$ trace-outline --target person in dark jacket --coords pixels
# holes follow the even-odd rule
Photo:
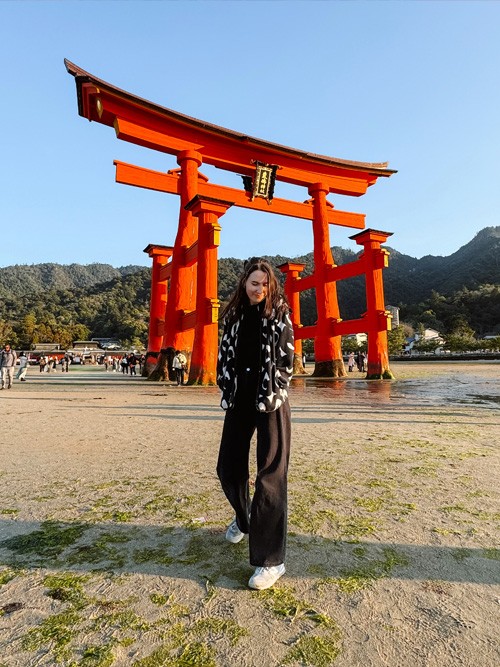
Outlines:
[[[257,568],[249,581],[249,587],[256,589],[270,588],[285,572],[284,564],[287,524],[287,476],[290,448],[290,408],[288,398],[288,388],[293,369],[294,342],[293,329],[288,307],[270,264],[263,259],[253,258],[246,263],[235,292],[223,312],[224,331],[220,342],[217,369],[217,382],[221,392],[221,407],[226,411],[217,466],[217,472],[222,488],[236,515],[226,532],[226,539],[233,543],[239,542],[249,533],[250,564]],[[251,437],[257,430],[257,477],[252,501],[249,492],[249,453]]]

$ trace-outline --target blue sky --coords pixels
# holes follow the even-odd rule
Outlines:
[[[148,243],[174,244],[179,204],[177,197],[115,184],[113,159],[164,171],[176,167],[175,158],[118,141],[111,129],[78,117],[74,80],[64,69],[65,57],[95,75],[119,87],[174,110],[266,140],[330,156],[368,162],[386,162],[399,173],[379,181],[361,198],[329,196],[338,209],[366,213],[368,227],[393,232],[389,245],[414,257],[452,254],[484,227],[500,225],[500,2],[419,2],[243,1],[0,2],[0,55],[2,66],[2,90],[0,146],[0,266],[46,262],[71,263],[150,264],[142,250]],[[291,258],[312,251],[311,223],[233,208],[222,219],[220,257],[246,257],[252,254],[280,254]],[[355,231],[331,225],[331,244],[359,250],[349,238]],[[306,190],[280,185],[275,194],[301,201],[308,197]],[[240,187],[223,172],[203,166],[212,181]]]

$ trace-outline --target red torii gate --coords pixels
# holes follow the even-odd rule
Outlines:
[[[169,356],[175,348],[183,350],[191,358],[189,380],[193,384],[214,384],[218,336],[217,257],[220,229],[219,219],[231,205],[313,221],[314,275],[300,280],[301,265],[287,264],[280,268],[287,274],[285,289],[293,306],[296,338],[296,372],[302,370],[301,340],[310,336],[315,338],[315,376],[345,376],[341,347],[341,335],[365,331],[368,335],[368,377],[390,377],[387,349],[387,330],[390,326],[390,314],[385,310],[381,270],[387,263],[387,252],[379,247],[391,234],[369,229],[352,237],[365,249],[358,260],[339,267],[335,265],[330,249],[329,224],[364,230],[365,215],[336,210],[326,197],[330,193],[360,197],[380,176],[387,177],[396,172],[387,168],[387,163],[361,163],[313,154],[251,137],[172,111],[119,89],[65,60],[67,71],[75,77],[79,115],[114,128],[119,139],[176,156],[179,168],[165,173],[115,161],[117,182],[179,195],[180,211],[178,231],[173,247],[149,245],[145,250],[153,260],[148,359],[158,358],[151,379],[165,379]],[[366,275],[367,311],[359,320],[341,321],[335,282],[362,273]],[[244,176],[245,189],[240,190],[210,183],[199,170],[203,162]],[[314,327],[302,327],[298,307],[299,291],[315,288],[318,318]],[[306,187],[311,198],[302,203],[273,197],[274,180]]]

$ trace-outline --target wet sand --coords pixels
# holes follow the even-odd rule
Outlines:
[[[147,667],[166,665],[209,667],[277,667],[283,665],[358,667],[493,667],[499,664],[498,621],[500,606],[500,571],[498,482],[500,429],[500,362],[443,363],[393,364],[396,381],[366,381],[356,371],[338,382],[297,378],[291,390],[293,436],[289,486],[289,532],[286,574],[271,591],[250,592],[247,540],[232,546],[224,540],[225,527],[232,517],[214,473],[223,416],[218,390],[157,384],[88,367],[48,376],[31,367],[27,382],[1,392],[0,476],[0,667],[54,666]]]

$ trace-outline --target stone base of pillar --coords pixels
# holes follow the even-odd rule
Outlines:
[[[148,376],[148,380],[160,382],[163,381],[173,380],[174,378],[170,376],[170,370],[172,367],[172,361],[175,354],[174,348],[170,347],[160,351],[156,364],[150,375]]]
[[[295,354],[294,353],[293,368],[293,375],[304,375],[308,374],[304,367],[301,355]]]
[[[381,365],[373,364],[374,365],[368,364],[368,369],[366,379],[370,380],[391,379],[389,380],[396,379],[392,372],[388,366],[383,369]]]
[[[205,374],[196,377],[193,379],[190,378],[186,384],[190,386],[216,386],[216,382],[215,378],[210,375]]]
[[[344,360],[339,359],[321,362],[316,362],[314,371],[311,377],[346,377],[347,375],[343,361]]]
[[[154,369],[156,365],[159,354],[158,352],[152,352],[148,351],[146,354],[145,360],[143,365],[142,370],[141,376],[147,378],[151,374]]]

